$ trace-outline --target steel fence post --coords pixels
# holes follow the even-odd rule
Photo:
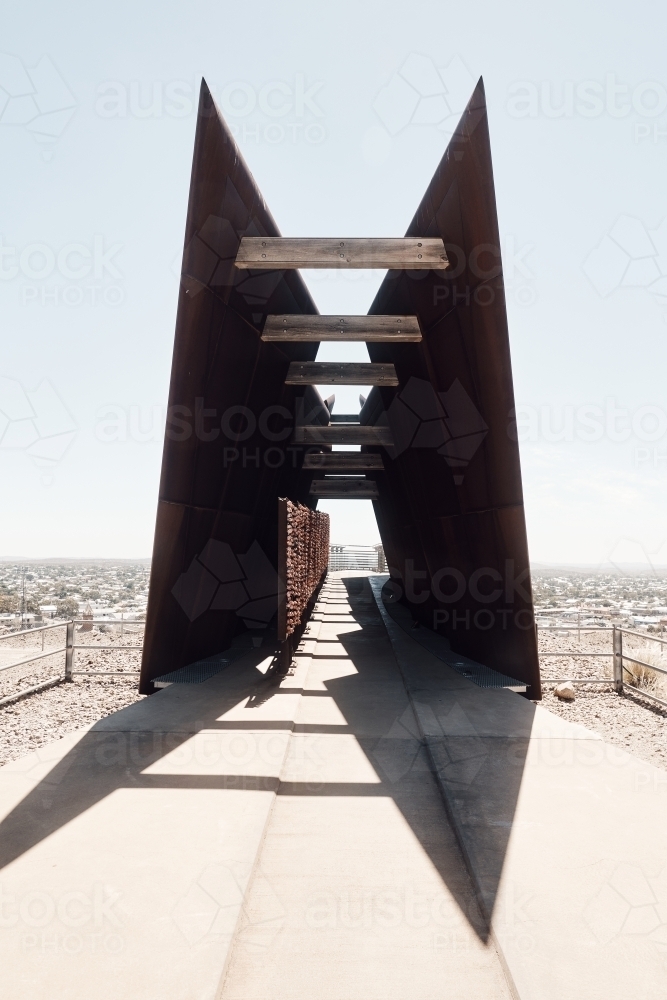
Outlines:
[[[616,626],[613,626],[613,665],[614,689],[618,695],[623,693],[623,665],[622,642],[622,630]]]
[[[66,642],[65,665],[65,681],[72,681],[72,675],[74,656],[74,621],[68,621],[66,628]]]

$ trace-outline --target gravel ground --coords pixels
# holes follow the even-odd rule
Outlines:
[[[584,726],[598,733],[608,742],[619,746],[641,759],[663,769],[667,769],[667,710],[651,703],[626,682],[623,696],[616,695],[611,684],[612,658],[552,657],[541,656],[541,668],[543,683],[542,707],[568,720]],[[540,630],[540,650],[560,651],[578,649],[599,652],[611,651],[611,631],[594,634],[581,632],[581,644],[576,632],[562,633],[546,633]],[[547,678],[610,678],[609,686],[575,685],[576,699],[572,702],[561,701],[552,693],[556,682]],[[624,652],[639,659],[646,659],[647,651],[658,652],[660,646],[645,639],[623,635]],[[665,686],[658,684],[651,692],[667,701]]]
[[[611,685],[611,659],[604,657],[586,658],[574,655],[565,657],[540,657],[544,688],[542,707],[598,733],[608,741],[661,768],[667,768],[667,710],[651,704],[627,685],[623,696],[615,695]],[[0,764],[16,759],[83,726],[94,722],[140,699],[137,689],[137,674],[129,674],[128,678],[80,677],[0,709]],[[0,671],[0,698],[63,672],[63,654],[59,653],[33,664]],[[611,633],[544,632],[540,630],[540,651],[578,650],[592,652],[611,651]],[[76,656],[75,669],[127,671],[138,666],[138,653],[115,651],[107,653],[81,649]],[[86,634],[77,633],[77,643],[105,645],[140,645],[143,632],[119,634],[94,629]],[[556,678],[609,678],[609,687],[576,686],[577,696],[574,702],[561,702],[553,693]],[[16,647],[18,658],[41,652],[41,635],[6,639],[0,646],[0,650]],[[624,636],[624,651],[643,660],[648,647],[647,640]],[[61,647],[64,643],[63,629],[45,633],[45,646]],[[665,687],[655,695],[667,699]]]
[[[0,708],[0,765],[19,758],[71,732],[113,713],[142,698],[137,692],[138,674],[130,671],[138,669],[140,652],[136,651],[103,652],[80,650],[75,655],[74,670],[127,672],[128,677],[74,677],[72,682],[62,684]],[[9,668],[0,672],[0,699],[41,682],[64,674],[64,654],[60,652],[31,664]],[[94,629],[83,633],[77,630],[76,642],[80,644],[109,645],[116,647],[141,644],[143,640],[143,627],[133,631],[126,626],[122,637],[118,631]],[[0,643],[3,663],[41,653],[41,633],[24,636],[11,636]],[[44,632],[45,651],[51,646],[55,649],[64,646],[64,627]]]
[[[0,670],[0,699],[55,676],[63,676],[64,669],[65,626],[58,626],[42,633],[37,632],[25,635],[10,635],[0,640],[0,667],[6,667],[9,663],[41,654],[51,648],[59,651],[32,663]],[[140,651],[128,650],[124,652],[98,652],[86,649],[80,649],[75,653],[74,670],[110,671],[125,671],[138,670],[140,659]],[[126,626],[121,637],[119,630],[93,628],[89,632],[77,628],[74,644],[121,647],[139,645],[143,643],[143,626]]]
[[[97,721],[143,698],[137,691],[137,679],[128,680],[113,678],[81,678],[47,690],[0,709],[0,765],[19,758],[84,726]]]

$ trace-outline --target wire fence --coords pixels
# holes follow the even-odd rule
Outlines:
[[[120,669],[107,669],[103,659],[114,653],[114,660],[136,655],[143,649],[143,636],[144,622],[137,619],[96,619],[90,616],[57,621],[0,635],[0,707],[64,682],[71,681],[75,677],[116,677],[131,679],[139,675],[139,666]],[[17,683],[25,682],[25,676],[12,684],[15,669],[35,665],[29,686],[15,690]],[[82,655],[86,656],[86,667],[102,666],[106,669],[77,669]],[[100,640],[106,633],[112,641],[107,643]]]
[[[143,648],[144,621],[137,619],[112,620],[87,617],[57,621],[0,635],[0,707],[77,677],[117,677],[127,680],[139,676],[139,665],[107,670],[104,661],[110,655],[116,660],[138,656]],[[619,626],[591,626],[577,625],[538,626],[539,651],[543,684],[558,684],[568,681],[577,685],[610,686],[620,695],[628,685],[632,691],[663,707],[667,707],[667,642],[664,637]],[[16,690],[16,681],[2,683],[5,676],[9,679],[15,669],[36,665],[27,687]],[[549,663],[567,660],[569,669],[556,671],[547,668]],[[563,646],[563,637],[570,637],[577,632],[575,648]],[[343,547],[362,549],[361,556],[368,554],[369,547]],[[105,634],[111,641],[101,641]]]
[[[662,677],[667,675],[667,639],[657,635],[617,626],[554,625],[538,627],[539,657],[545,660],[567,658],[573,666],[578,665],[569,675],[549,676],[550,671],[542,671],[542,683],[563,683],[568,681],[574,684],[611,685],[617,694],[623,694],[626,686],[652,702],[667,708],[667,699],[658,695],[667,693],[663,689]],[[600,671],[582,676],[581,663],[592,659],[610,661],[610,668],[604,677],[596,676]],[[578,648],[550,648],[543,644],[545,639],[553,647],[553,639],[560,635],[578,632]]]

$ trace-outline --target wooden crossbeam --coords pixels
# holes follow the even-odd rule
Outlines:
[[[406,316],[298,315],[268,315],[261,338],[264,341],[288,341],[311,342],[334,341],[390,342],[421,342],[422,336],[417,316]]]
[[[237,268],[247,269],[342,268],[415,269],[447,269],[448,261],[442,239],[417,237],[380,239],[352,238],[339,239],[329,238],[294,238],[242,237],[235,263]]]
[[[330,425],[326,426],[310,425],[296,426],[294,433],[294,443],[338,445],[372,445],[390,447],[393,443],[390,427],[386,426],[348,425]]]
[[[325,362],[291,362],[285,380],[286,384],[297,385],[364,385],[395,386],[399,384],[393,364]]]
[[[369,487],[344,487],[340,488],[330,487],[320,489],[313,487],[309,491],[310,495],[320,499],[378,499],[379,495],[377,488]]]
[[[322,479],[313,481],[310,488],[310,495],[325,498],[375,498],[379,496],[377,485],[374,481],[360,478],[353,478],[337,477],[339,478]]]
[[[381,455],[374,453],[340,452],[317,453],[309,452],[304,456],[303,469],[315,469],[327,471],[356,472],[383,470],[384,464]]]
[[[359,424],[359,413],[355,414],[330,414],[330,423]]]

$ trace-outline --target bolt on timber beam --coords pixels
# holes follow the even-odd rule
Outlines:
[[[242,269],[261,269],[334,268],[442,270],[450,266],[442,239],[418,237],[381,239],[363,238],[334,239],[323,238],[242,237],[235,262],[236,267]]]

